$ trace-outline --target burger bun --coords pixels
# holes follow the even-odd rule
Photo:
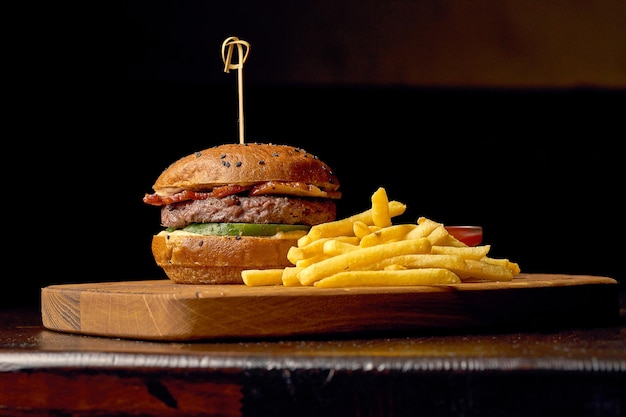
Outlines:
[[[163,231],[153,236],[151,248],[156,262],[164,271],[170,280],[183,284],[243,284],[241,272],[248,269],[282,269],[293,265],[288,261],[286,254],[292,246],[297,246],[298,233],[286,233],[271,237],[202,235],[190,233]]]

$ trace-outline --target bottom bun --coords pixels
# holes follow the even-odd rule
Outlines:
[[[153,255],[158,266],[162,268],[170,280],[184,284],[243,284],[241,272],[247,269],[271,269],[288,267],[293,265],[287,258],[287,253],[292,246],[297,246],[297,239],[268,237],[232,236],[215,236],[169,233],[164,231],[153,236],[151,248]]]

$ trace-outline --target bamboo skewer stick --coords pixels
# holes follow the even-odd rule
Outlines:
[[[243,88],[243,65],[247,59],[249,53],[250,47],[249,43],[236,37],[230,37],[223,41],[221,52],[224,65],[224,72],[229,73],[232,68],[238,70],[238,102],[239,124],[239,141],[242,145],[245,141],[244,130]],[[236,45],[237,49],[239,61],[238,63],[232,63],[233,55],[233,49]]]

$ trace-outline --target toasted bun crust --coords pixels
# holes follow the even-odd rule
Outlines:
[[[235,143],[212,147],[181,158],[164,170],[153,185],[155,191],[171,189],[182,189],[196,191],[211,189],[216,186],[235,184],[236,185],[246,185],[268,181],[298,181],[314,185],[326,191],[336,191],[339,187],[339,181],[330,168],[315,156],[293,146],[258,143],[249,143],[243,144]]]
[[[157,263],[171,280],[177,283],[188,284],[244,284],[240,272],[245,269],[261,269],[284,268],[292,265],[287,258],[287,253],[291,246],[297,246],[297,239],[282,239],[263,237],[255,237],[211,236],[188,234],[170,234],[165,231],[153,236],[152,245],[152,252]]]

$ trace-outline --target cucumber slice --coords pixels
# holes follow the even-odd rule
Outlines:
[[[272,236],[280,232],[286,232],[299,230],[308,231],[310,227],[303,225],[266,224],[240,223],[195,223],[187,226],[181,230],[188,232],[205,235],[241,236]]]

